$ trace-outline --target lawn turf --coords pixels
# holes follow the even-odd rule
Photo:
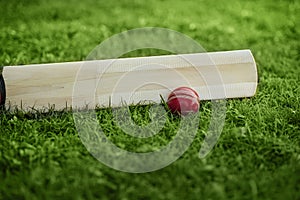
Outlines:
[[[0,115],[0,199],[231,199],[300,199],[300,112],[299,103],[300,91],[299,87],[300,31],[299,21],[300,5],[299,1],[272,1],[268,0],[242,1],[227,0],[203,1],[97,1],[85,0],[57,1],[41,1],[35,0],[7,1],[1,0],[0,5],[0,65],[4,66],[9,65],[83,60],[97,44],[116,33],[138,27],[165,27],[181,32],[196,40],[208,51],[215,51],[241,49],[251,49],[257,62],[259,73],[259,84],[256,96],[245,99],[228,100],[225,125],[221,137],[212,152],[204,159],[199,159],[198,154],[210,117],[210,102],[201,102],[201,120],[197,136],[189,149],[178,161],[159,171],[142,174],[132,174],[116,171],[100,163],[90,155],[81,142],[76,131],[71,112],[61,111],[10,112],[4,111]],[[139,145],[127,141],[127,137],[121,134],[111,125],[111,117],[109,109],[99,110],[99,115],[107,118],[105,126],[111,139],[121,146],[125,144],[129,150],[146,151],[162,144],[156,142]],[[148,118],[142,115],[149,108],[141,106],[132,107],[137,116],[137,123],[147,123]],[[176,124],[176,119],[171,119],[169,128],[163,130],[161,139],[168,142],[172,133],[172,123]],[[137,51],[127,56],[158,55],[161,51]]]

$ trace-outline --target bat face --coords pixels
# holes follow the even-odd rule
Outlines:
[[[142,102],[151,102],[160,103],[161,97],[166,99],[171,91],[177,87],[188,86],[196,90],[199,95],[201,100],[250,97],[254,95],[257,87],[257,71],[254,59],[250,50],[239,50],[235,51],[203,53],[147,57],[127,58],[122,58],[114,60],[106,60],[84,61],[64,63],[37,64],[22,66],[8,66],[3,68],[3,72],[0,76],[0,104],[25,109],[29,108],[42,109],[51,106],[58,110],[71,107],[85,108],[87,104],[90,108],[94,108],[94,103],[102,107],[116,107],[121,106],[124,101],[128,104],[136,104]]]

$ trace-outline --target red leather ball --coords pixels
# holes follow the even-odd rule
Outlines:
[[[194,113],[198,112],[200,106],[199,97],[199,96],[196,91],[191,88],[187,87],[181,87],[177,88],[171,92],[168,98],[167,104],[169,108],[172,113],[177,114],[186,115],[190,113]]]

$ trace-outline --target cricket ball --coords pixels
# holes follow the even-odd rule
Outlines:
[[[190,113],[194,113],[198,112],[200,105],[199,96],[196,91],[191,88],[187,87],[179,87],[172,91],[169,96],[167,102],[167,104],[169,108],[172,113],[177,114],[186,115]]]

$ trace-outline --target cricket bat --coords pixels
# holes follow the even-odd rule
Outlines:
[[[254,95],[256,91],[258,79],[256,64],[252,54],[250,50],[238,50],[231,51],[171,55],[113,59],[44,64],[38,64],[15,66],[7,66],[3,67],[0,82],[0,98],[1,104],[8,108],[35,109],[43,109],[51,107],[57,110],[73,107],[82,108],[89,106],[91,109],[95,106],[106,107],[110,106],[114,107],[123,105],[124,101],[127,105],[148,102],[161,103],[161,96],[166,100],[171,90],[181,86],[187,86],[192,88],[198,92],[201,100],[208,100],[230,98],[237,98],[250,97]]]

